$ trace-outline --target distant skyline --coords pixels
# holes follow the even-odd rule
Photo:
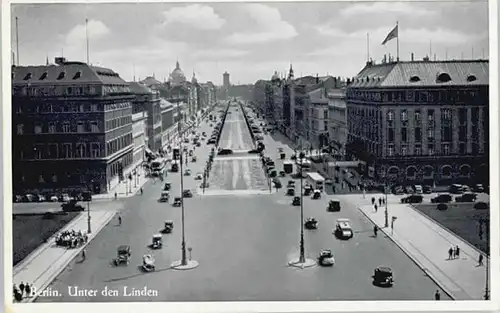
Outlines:
[[[261,79],[269,79],[275,71],[285,74],[292,62],[296,76],[313,75],[355,76],[364,66],[367,59],[367,33],[369,33],[370,56],[378,63],[386,53],[396,56],[396,39],[382,46],[382,42],[399,20],[400,60],[409,60],[412,52],[418,60],[428,55],[432,59],[455,59],[488,58],[488,1],[454,2],[355,2],[267,3],[166,3],[82,4],[12,4],[12,51],[16,51],[15,17],[19,17],[19,56],[21,65],[44,65],[48,56],[50,62],[62,55],[72,61],[86,61],[85,22],[87,17],[90,43],[90,63],[116,70],[124,80],[133,81],[134,71],[136,80],[154,75],[160,81],[168,78],[178,59],[186,77],[190,81],[194,71],[199,82],[211,81],[218,85],[222,85],[222,75],[226,70],[231,76],[231,83],[252,84]]]

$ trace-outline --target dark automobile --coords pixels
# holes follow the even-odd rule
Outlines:
[[[397,185],[399,186],[394,186],[392,189],[392,193],[398,195],[404,194],[405,192],[404,188],[402,187],[404,186]]]
[[[431,199],[431,203],[447,203],[452,201],[452,196],[448,194],[441,194]]]
[[[485,191],[485,189],[483,185],[481,184],[476,184],[473,188],[473,189],[475,192],[479,192],[480,193]]]
[[[456,197],[455,200],[457,202],[475,202],[476,198],[477,200],[477,195],[474,193],[466,193]]]
[[[88,191],[83,191],[81,195],[82,201],[92,201],[92,193]]]
[[[216,154],[219,155],[228,155],[233,154],[233,151],[230,149],[222,149]]]
[[[442,211],[444,211],[448,209],[448,205],[445,203],[439,203],[437,206],[437,210]]]
[[[171,182],[167,182],[164,184],[163,191],[169,191],[171,188]]]
[[[418,195],[414,194],[416,195],[411,195],[403,198],[401,199],[401,203],[422,203],[423,199],[424,198],[420,195]]]
[[[179,167],[177,163],[173,163],[171,166],[171,172],[177,172],[179,171]]]
[[[474,204],[474,209],[479,210],[487,210],[489,206],[487,203],[483,202],[478,202]]]
[[[295,194],[295,189],[293,188],[287,188],[287,190],[286,195],[290,196],[294,196]]]
[[[174,199],[173,206],[177,207],[180,206],[181,206],[181,201],[183,200],[179,197],[175,197]]]
[[[374,275],[372,276],[374,285],[382,287],[390,287],[394,284],[392,271],[389,267],[385,267],[382,266],[378,267],[374,270]]]
[[[426,194],[431,194],[432,192],[432,186],[428,185],[424,185],[423,188],[423,193]]]
[[[341,210],[340,201],[336,200],[330,200],[328,206],[327,211],[330,212],[339,212]]]
[[[123,264],[124,264],[128,265],[130,261],[131,251],[130,246],[126,245],[122,245],[117,248],[117,258],[112,261],[114,261],[114,265],[117,266]]]
[[[210,138],[207,142],[207,144],[215,144],[216,143],[216,139],[211,138],[211,140]]]
[[[293,198],[292,205],[295,206],[299,206],[301,202],[299,201],[301,201],[300,197],[296,196]]]
[[[282,184],[280,180],[277,178],[273,178],[273,181],[272,179],[275,188],[282,188]]]
[[[318,227],[318,222],[315,218],[309,217],[311,218],[307,218],[304,224],[305,228],[308,229],[317,229]]]
[[[69,200],[71,201],[62,204],[61,206],[63,211],[66,212],[73,212],[84,211],[84,207],[78,204],[76,200]]]
[[[189,198],[193,197],[193,195],[190,189],[187,189],[183,190],[183,197],[185,198]]]

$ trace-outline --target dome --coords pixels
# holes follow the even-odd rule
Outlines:
[[[172,72],[170,75],[169,80],[173,85],[177,85],[182,83],[186,81],[186,78],[183,72],[180,67],[178,60],[176,63],[176,67]]]
[[[276,70],[271,79],[271,81],[280,80],[280,79],[279,75],[277,71]]]

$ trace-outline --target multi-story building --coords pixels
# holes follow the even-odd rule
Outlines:
[[[488,60],[431,61],[427,58],[423,61],[389,62],[378,64],[368,63],[349,86],[347,92],[348,127],[349,131],[349,150],[369,161],[371,165],[371,172],[390,181],[402,181],[428,183],[449,183],[453,181],[467,181],[473,178],[486,183],[489,176],[489,131]]]
[[[336,88],[328,90],[328,97],[329,101],[328,106],[328,115],[329,119],[328,123],[329,129],[329,141],[330,145],[333,149],[333,153],[338,157],[343,157],[345,154],[345,148],[347,141],[348,132],[347,117],[347,111],[345,95],[346,91],[345,88]]]
[[[79,62],[68,62],[63,58],[56,58],[56,65],[12,67],[12,111],[13,133],[12,137],[13,181],[14,190],[21,192],[32,190],[46,191],[91,190],[95,193],[103,193],[113,188],[126,174],[128,169],[133,163],[132,103],[135,97],[131,94],[129,86],[118,74],[110,69],[92,66]]]
[[[146,101],[144,101],[144,95],[147,95],[151,92],[148,88],[141,84],[136,82],[130,82],[129,85],[131,91],[136,97],[132,103],[132,118],[133,140],[134,149],[133,152],[133,168],[136,169],[144,163],[146,152],[146,145],[148,141],[147,135],[148,131],[147,122],[147,108]]]
[[[140,81],[140,83],[153,90],[157,90],[161,88],[162,87],[162,83],[158,80],[155,78],[155,74],[153,72],[153,76],[149,76],[145,78],[146,79]]]
[[[308,143],[315,148],[320,148],[328,145],[329,129],[329,100],[327,90],[323,88],[319,88],[308,93],[309,99],[309,106],[305,109],[308,110],[308,115],[307,136]]]
[[[170,140],[177,131],[174,126],[174,113],[175,109],[173,104],[161,98],[160,103],[161,114],[162,126],[162,147],[163,147],[169,144]]]
[[[230,74],[226,72],[223,75],[223,87],[227,89],[229,89],[230,85]]]
[[[140,83],[131,83],[130,86],[136,97],[134,101],[138,108],[143,107],[145,112],[146,122],[146,147],[145,149],[146,155],[150,155],[154,152],[158,151],[162,147],[161,143],[162,137],[162,130],[160,101],[159,92],[151,89]]]
[[[209,81],[209,82],[202,84],[201,83],[200,98],[200,104],[199,106],[200,110],[205,110],[210,107],[214,105],[216,101],[216,89],[213,83]]]

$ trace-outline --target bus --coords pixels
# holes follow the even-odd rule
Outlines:
[[[153,175],[155,175],[159,176],[164,170],[167,163],[166,159],[162,158],[157,158],[151,162],[151,171]]]
[[[323,176],[316,172],[308,172],[307,174],[307,178],[311,183],[314,189],[324,190],[325,179]]]

